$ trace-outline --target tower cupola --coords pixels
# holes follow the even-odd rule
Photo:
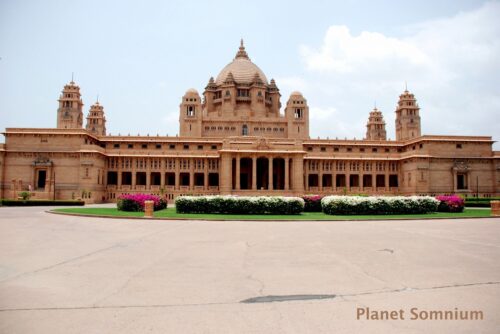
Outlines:
[[[387,140],[386,130],[385,126],[386,124],[383,118],[382,112],[375,107],[369,114],[369,118],[367,123],[367,127],[366,140]]]
[[[69,84],[65,85],[58,101],[59,103],[59,107],[57,113],[57,128],[82,128],[83,124],[83,103],[80,92],[80,87],[72,80]]]
[[[96,135],[101,136],[106,136],[106,119],[104,115],[104,109],[102,105],[97,101],[90,107],[89,112],[87,116],[86,130]]]
[[[415,138],[421,136],[421,127],[419,111],[420,109],[413,94],[406,90],[400,95],[396,111],[396,118],[395,122],[396,132],[396,140],[403,141]]]

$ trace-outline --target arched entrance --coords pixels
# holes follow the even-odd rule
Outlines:
[[[278,190],[284,190],[285,188],[285,160],[282,158],[274,158],[273,161],[273,189]]]
[[[251,189],[252,187],[252,159],[250,158],[241,158],[240,161],[240,189],[245,190]]]
[[[268,188],[269,172],[269,161],[266,157],[261,157],[257,159],[257,190],[267,190]]]

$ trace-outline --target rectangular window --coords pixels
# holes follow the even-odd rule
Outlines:
[[[337,174],[336,177],[336,187],[345,187],[346,185],[346,176],[343,174]]]
[[[112,146],[116,149],[119,149],[120,148],[120,144],[115,144]]]
[[[199,150],[203,150],[203,145],[198,145],[197,148]]]
[[[108,171],[107,178],[107,184],[110,185],[117,185],[117,182],[118,176],[116,171]]]
[[[353,187],[359,187],[359,175],[351,175],[349,176],[350,180],[349,180],[350,182],[350,186]]]
[[[162,147],[162,145],[161,144],[157,144],[155,145],[156,149],[161,149]]]
[[[147,149],[147,144],[142,144],[141,147],[143,149]]]
[[[372,175],[363,175],[363,187],[372,187]]]
[[[133,144],[128,144],[128,149],[133,149]]]
[[[216,150],[217,148],[217,146],[216,145],[212,145],[211,148],[212,150]]]
[[[185,150],[189,150],[189,145],[183,145],[183,149]]]
[[[175,150],[175,145],[174,144],[170,144],[169,147],[169,149],[173,150],[174,148]]]
[[[456,148],[458,149],[462,149],[462,144],[456,144]]]
[[[376,175],[376,187],[385,187],[385,175]]]
[[[467,178],[465,174],[457,174],[457,190],[465,190],[468,188],[467,185]]]
[[[389,175],[389,187],[398,187],[398,175]]]

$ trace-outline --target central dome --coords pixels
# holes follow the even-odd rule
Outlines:
[[[246,52],[242,40],[241,44],[234,60],[223,68],[216,78],[216,84],[218,85],[222,84],[226,79],[230,72],[231,73],[236,83],[245,83],[249,84],[253,82],[256,74],[257,74],[262,82],[266,84],[268,83],[265,75],[261,69],[251,61]]]

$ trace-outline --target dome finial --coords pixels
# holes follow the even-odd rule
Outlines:
[[[240,45],[239,50],[237,53],[235,57],[235,59],[240,58],[244,58],[250,60],[244,46],[243,37],[240,41]]]

